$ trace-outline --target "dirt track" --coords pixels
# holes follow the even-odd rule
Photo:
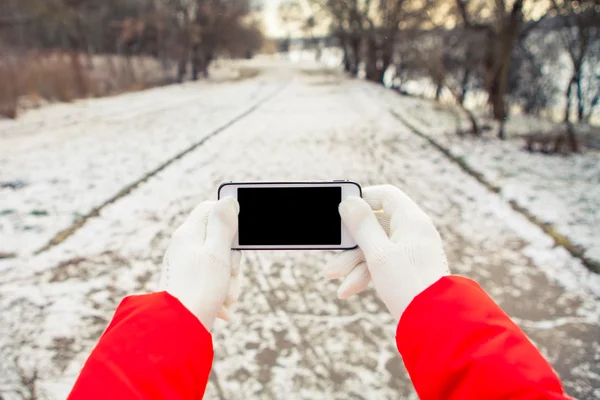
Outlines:
[[[0,342],[0,395],[6,399],[21,398],[16,391],[28,392],[25,382],[37,370],[36,390],[41,398],[64,398],[85,358],[124,295],[156,289],[160,261],[172,231],[199,200],[214,198],[220,182],[232,180],[284,180],[353,179],[365,186],[384,182],[400,186],[431,215],[442,234],[452,271],[475,278],[525,330],[553,364],[571,395],[584,400],[600,397],[600,326],[597,299],[577,282],[584,267],[508,205],[392,116],[378,98],[377,90],[367,84],[320,71],[306,73],[279,63],[251,81],[227,85],[222,93],[233,101],[207,109],[199,93],[177,108],[154,105],[152,113],[140,114],[121,135],[136,132],[139,151],[153,155],[138,160],[134,146],[120,154],[126,135],[104,153],[133,157],[132,169],[146,163],[145,174],[210,133],[202,122],[225,123],[260,99],[256,93],[277,93],[244,117],[173,162],[99,212],[64,241],[35,257],[26,251],[0,264],[0,326],[8,327]],[[323,264],[334,252],[246,252],[242,263],[246,284],[233,323],[220,323],[214,328],[215,360],[206,398],[325,399],[375,399],[416,398],[394,345],[394,324],[372,290],[343,302],[335,298],[336,284],[324,281]],[[82,216],[140,177],[115,173],[109,190],[92,191],[93,201],[80,207]],[[31,166],[25,152],[1,155],[5,166]],[[71,179],[57,166],[56,175],[69,181],[64,187],[73,192],[85,193],[84,180]],[[175,135],[185,135],[190,140],[177,146],[159,147]],[[77,132],[66,133],[57,128],[48,134],[64,135],[71,145],[81,139]],[[109,174],[118,157],[109,160],[91,159]],[[146,144],[135,126],[146,126],[153,131]],[[565,271],[558,282],[545,272],[551,269]],[[61,229],[48,229],[39,234],[46,241]],[[171,121],[178,126],[178,131],[161,132]],[[30,185],[31,193],[42,193],[43,186]],[[66,160],[67,166],[82,162],[85,158]],[[52,197],[59,209],[65,198]],[[65,144],[45,138],[57,149]],[[210,94],[219,94],[219,88],[212,85]],[[241,85],[237,103],[235,85]]]

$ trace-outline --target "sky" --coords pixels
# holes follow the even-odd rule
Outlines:
[[[257,3],[263,4],[264,10],[264,26],[266,35],[270,37],[286,37],[289,33],[287,30],[283,28],[280,19],[279,21],[278,9],[280,4],[290,0],[253,0]],[[535,19],[539,18],[546,9],[547,7],[547,0],[534,0],[525,3],[526,10],[526,14]],[[306,16],[310,14],[310,9],[307,0],[300,0],[300,5],[305,11]],[[302,32],[292,32],[292,36],[302,36]],[[511,7],[511,2],[508,2],[508,6]]]
[[[281,0],[263,0],[262,2],[264,6],[264,25],[266,33],[269,37],[274,37],[283,35],[283,31],[280,26],[278,18],[278,13],[277,11]]]
[[[264,8],[264,21],[265,33],[270,37],[286,37],[290,32],[282,26],[278,11],[280,4],[281,4],[291,0],[263,0],[258,2],[263,4]],[[304,11],[306,17],[310,16],[310,7],[307,0],[299,0],[300,5]],[[303,36],[302,30],[297,32],[292,32],[292,36]]]

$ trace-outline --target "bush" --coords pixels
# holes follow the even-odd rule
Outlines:
[[[55,52],[47,52],[33,54],[4,56],[0,62],[0,115],[15,119],[19,110],[20,101],[22,97],[45,99],[52,101],[70,101],[76,98],[89,96],[93,89],[90,81],[89,74],[81,64],[80,56],[75,53]]]
[[[104,96],[127,91],[138,90],[167,83],[167,71],[158,60],[148,57],[126,57],[110,55],[104,56],[86,56],[72,52],[56,51],[46,51],[26,54],[15,54],[7,56],[0,53],[0,116],[15,118],[21,109],[35,107],[47,101],[67,102],[79,98],[94,96]]]
[[[15,118],[17,114],[18,100],[18,86],[17,82],[18,76],[15,66],[8,62],[8,60],[0,60],[0,116],[5,116],[9,118]]]

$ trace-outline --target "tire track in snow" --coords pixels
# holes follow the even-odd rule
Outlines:
[[[174,91],[178,89],[183,90],[190,89],[192,82],[186,82],[182,84],[173,84],[154,87],[135,92],[127,92],[105,97],[76,99],[74,104],[82,106],[89,101],[96,101],[101,103],[100,110],[84,116],[83,118],[67,119],[52,125],[47,125],[47,118],[17,123],[5,126],[0,126],[0,139],[7,140],[33,135],[43,130],[56,131],[69,128],[88,125],[98,122],[119,122],[133,119],[143,116],[162,112],[177,108],[192,101],[205,98],[207,93],[193,94],[184,91],[180,94],[182,98],[165,104],[156,105],[152,93],[157,90],[167,89]],[[125,109],[117,106],[107,107],[105,103],[115,97],[125,97],[130,98],[130,106]],[[204,89],[214,90],[222,83],[216,82],[210,82]],[[67,106],[67,103],[56,103],[57,106]],[[239,81],[224,81],[225,84]]]
[[[164,170],[176,161],[181,159],[205,143],[213,137],[239,122],[253,113],[263,104],[274,98],[284,90],[291,81],[287,81],[279,86],[275,90],[259,100],[246,110],[214,130],[195,143],[176,154],[136,180],[123,188],[114,195],[81,217],[67,228],[54,235],[46,245],[34,252],[35,255],[42,253],[58,245],[63,242],[86,224],[89,219],[95,217],[99,216],[101,211],[107,206],[128,195],[140,185]]]

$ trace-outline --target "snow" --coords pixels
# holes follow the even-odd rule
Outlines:
[[[587,149],[584,153],[566,156],[524,152],[524,142],[517,135],[531,132],[546,131],[553,125],[549,122],[517,115],[507,122],[506,129],[512,136],[507,141],[499,141],[489,133],[480,138],[456,136],[457,118],[448,106],[438,105],[431,101],[387,93],[382,93],[390,107],[420,130],[484,176],[486,180],[501,189],[501,196],[507,200],[514,200],[518,205],[522,206],[543,222],[552,224],[558,232],[585,249],[585,256],[600,262],[600,215],[597,211],[600,207],[600,151]],[[465,116],[459,114],[460,126],[463,130],[466,126]]]
[[[271,88],[268,82],[259,81],[250,83],[216,85],[191,83],[118,96],[110,99],[86,100],[70,105],[60,105],[27,114],[22,121],[8,122],[0,126],[0,137],[4,137],[0,154],[0,182],[23,181],[26,187],[18,190],[3,190],[0,205],[0,252],[23,254],[29,254],[46,244],[53,236],[93,209],[129,183],[141,178],[144,174],[206,136],[249,108],[267,94]],[[53,120],[47,117],[54,110],[57,115]]]
[[[10,134],[0,135],[0,181],[23,179],[28,185],[18,190],[1,189],[0,209],[14,208],[16,213],[1,215],[0,251],[16,251],[17,258],[0,260],[0,324],[3,328],[0,344],[0,394],[5,400],[20,398],[17,391],[26,391],[23,378],[38,372],[36,390],[48,399],[65,398],[86,358],[124,295],[156,290],[161,261],[170,235],[199,201],[215,198],[219,183],[231,180],[295,180],[352,179],[366,185],[390,183],[401,187],[432,217],[442,236],[452,272],[475,278],[527,333],[557,369],[569,394],[581,399],[594,399],[594,387],[600,387],[597,359],[600,355],[599,278],[508,205],[505,198],[492,193],[395,118],[388,108],[414,110],[393,92],[328,71],[310,63],[262,58],[249,64],[264,71],[259,77],[239,82],[189,84],[63,106],[54,116],[48,107],[26,114],[27,121],[45,121],[49,129],[39,132],[11,123]],[[396,325],[372,289],[344,301],[336,298],[337,283],[325,281],[322,268],[333,252],[245,252],[242,263],[245,285],[232,323],[218,321],[213,331],[215,358],[206,398],[281,398],[344,399],[353,397],[417,399],[393,342]],[[83,215],[144,174],[265,98],[269,98],[253,111],[106,207],[62,243],[36,256],[31,252],[73,221],[72,214]],[[92,116],[95,102],[110,110],[123,110],[118,120]],[[80,121],[64,125],[67,108],[90,107]],[[137,103],[151,104],[131,117],[124,110]],[[34,208],[49,211],[47,216],[29,216]],[[24,229],[24,218],[37,229]]]

